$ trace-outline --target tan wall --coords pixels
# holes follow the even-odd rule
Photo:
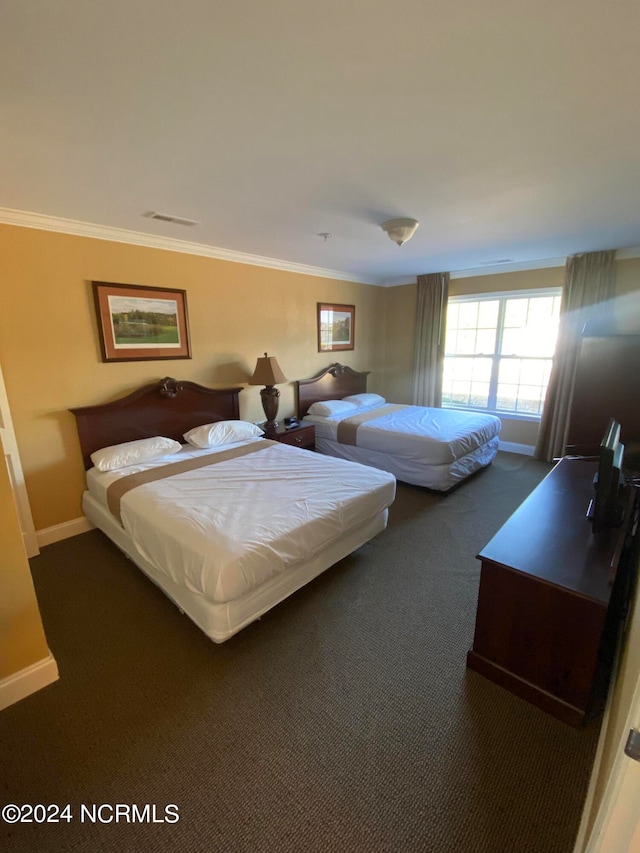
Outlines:
[[[412,388],[411,384],[416,290],[415,283],[386,289],[385,295],[386,339],[386,356],[383,394],[397,402],[410,403],[412,399]],[[544,269],[451,279],[449,293],[453,296],[550,287],[562,287],[564,280],[564,266]],[[640,332],[640,259],[617,261],[616,272],[617,279],[616,294],[613,311],[619,332]],[[501,416],[503,423],[501,437],[503,441],[535,446],[539,426],[537,422],[520,421]]]
[[[488,275],[459,278],[451,280],[449,288],[449,296],[456,296],[517,290],[557,287],[562,287],[564,280],[564,267],[553,267],[546,269],[499,273]]]
[[[0,226],[0,283],[3,309],[0,315],[0,356],[36,529],[41,529],[80,517],[84,476],[74,418],[67,409],[116,399],[143,384],[167,375],[211,385],[230,385],[247,382],[264,350],[274,355],[289,380],[309,378],[336,359],[358,370],[371,370],[370,389],[380,389],[384,364],[384,289],[173,252],[13,226]],[[102,364],[90,281],[94,280],[185,289],[187,293],[193,359]],[[332,355],[317,352],[316,307],[318,300],[356,305],[355,350]],[[258,387],[248,387],[240,393],[240,415],[246,420],[264,419]],[[281,386],[280,417],[294,413],[294,387],[290,384]]]
[[[166,375],[213,385],[245,384],[254,369],[256,358],[266,351],[275,356],[288,379],[309,378],[336,359],[360,370],[371,370],[369,387],[398,402],[411,402],[415,285],[381,288],[131,245],[0,224],[0,285],[3,309],[0,313],[0,363],[3,369],[36,528],[41,529],[79,517],[84,478],[74,419],[67,409],[113,399]],[[193,359],[102,364],[90,280],[182,288],[187,291]],[[356,350],[332,355],[317,353],[316,304],[319,300],[356,305]],[[450,285],[452,295],[562,285],[563,268],[456,279]],[[637,318],[640,281],[640,260],[618,262],[618,315],[627,325]],[[504,419],[503,440],[534,445],[538,425]],[[258,387],[247,387],[240,395],[241,417],[251,420],[263,419]],[[294,386],[281,385],[280,416],[294,413]]]
[[[3,592],[0,596],[0,681],[47,657],[49,653],[42,625],[28,564],[4,455],[0,452],[0,588]]]

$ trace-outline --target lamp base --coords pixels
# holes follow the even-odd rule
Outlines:
[[[266,417],[266,421],[264,427],[266,431],[275,430],[278,425],[276,418],[278,413],[280,393],[278,389],[273,386],[266,386],[260,391],[264,413]]]

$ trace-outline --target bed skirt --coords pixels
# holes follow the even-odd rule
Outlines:
[[[490,464],[498,452],[499,438],[496,436],[473,452],[460,458],[449,464],[430,465],[350,445],[341,444],[336,441],[320,438],[316,435],[315,447],[317,452],[370,466],[393,473],[399,481],[444,492],[448,491],[475,472]]]

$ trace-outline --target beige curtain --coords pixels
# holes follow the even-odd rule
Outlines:
[[[547,391],[535,453],[537,458],[549,461],[564,454],[567,442],[572,397],[582,329],[589,320],[596,319],[600,322],[609,310],[607,303],[615,293],[615,250],[577,255],[567,259],[561,309],[560,326],[550,381]]]
[[[415,405],[440,407],[442,399],[442,372],[444,356],[446,310],[448,297],[449,272],[418,275],[414,341],[414,356],[413,401]]]

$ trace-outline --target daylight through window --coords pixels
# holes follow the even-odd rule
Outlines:
[[[449,298],[447,312],[443,388],[443,407],[482,409],[531,417],[540,417],[549,379],[558,328],[561,294],[560,288],[533,293],[490,294],[472,298]]]

